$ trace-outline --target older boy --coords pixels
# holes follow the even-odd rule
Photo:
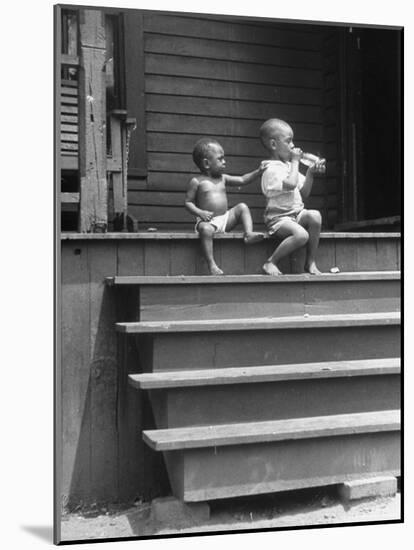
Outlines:
[[[278,119],[269,119],[262,126],[260,130],[261,141],[269,153],[270,161],[265,172],[262,177],[262,190],[267,202],[264,217],[269,235],[276,235],[281,241],[273,253],[267,260],[263,266],[264,272],[269,275],[277,275],[281,274],[278,264],[280,260],[302,246],[306,246],[305,271],[314,274],[321,274],[316,265],[316,253],[319,241],[321,225],[321,215],[317,210],[305,210],[303,200],[309,196],[312,188],[314,173],[325,173],[325,159],[320,159],[310,165],[304,177],[299,171],[299,163],[303,152],[293,144],[293,129],[285,122]]]
[[[226,192],[226,185],[235,186],[247,185],[261,175],[267,164],[263,161],[259,168],[252,172],[241,176],[231,176],[224,173],[226,164],[223,148],[215,139],[203,138],[196,143],[193,152],[193,159],[202,174],[191,179],[188,185],[185,202],[185,206],[190,213],[196,216],[196,228],[200,236],[203,254],[207,262],[210,274],[215,275],[222,275],[223,271],[216,264],[213,254],[213,234],[231,231],[239,222],[244,228],[244,243],[250,244],[263,240],[263,233],[253,232],[253,225],[250,211],[246,204],[240,203],[229,210]]]

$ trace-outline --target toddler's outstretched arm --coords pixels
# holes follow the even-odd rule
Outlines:
[[[262,161],[260,165],[257,169],[252,172],[245,174],[241,176],[233,176],[225,174],[224,176],[226,184],[230,186],[239,186],[246,185],[251,183],[259,177],[267,167],[270,161]]]

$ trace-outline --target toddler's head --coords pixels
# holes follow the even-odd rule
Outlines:
[[[294,147],[293,138],[293,131],[289,124],[282,120],[274,118],[264,122],[260,129],[260,137],[263,145],[268,151],[273,159],[281,160],[287,162],[291,157],[291,152]]]
[[[202,138],[196,142],[193,151],[193,160],[202,173],[207,173],[213,176],[218,176],[223,173],[225,166],[224,152],[222,147],[218,141],[210,138]]]

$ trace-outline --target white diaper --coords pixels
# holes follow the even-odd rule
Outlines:
[[[213,217],[208,223],[209,223],[215,227],[215,232],[218,233],[225,233],[229,215],[229,211],[228,210],[225,214]],[[199,223],[203,221],[201,218],[197,217],[197,219],[195,227],[195,231],[198,231],[198,227]]]

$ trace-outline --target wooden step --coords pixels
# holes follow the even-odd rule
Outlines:
[[[337,315],[319,315],[287,316],[282,318],[272,317],[264,317],[252,319],[247,318],[235,319],[207,320],[172,321],[122,322],[116,323],[116,330],[120,332],[138,334],[204,332],[268,330],[276,329],[280,330],[308,328],[322,328],[364,326],[397,325],[401,322],[399,312],[384,313],[345,314]]]
[[[400,418],[401,414],[399,410],[391,410],[389,411],[376,411],[372,412],[290,419],[260,422],[239,423],[211,426],[201,426],[160,430],[147,430],[143,432],[143,438],[150,447],[157,451],[171,451],[204,447],[214,447],[232,445],[240,445],[297,439],[303,439],[329,437],[343,435],[389,431],[398,431],[400,427]]]
[[[139,352],[139,372],[148,372],[235,367],[249,367],[255,365],[276,365],[330,361],[358,360],[400,356],[400,322],[398,313],[377,314],[309,316],[276,318],[203,321],[186,321],[123,323],[118,324],[117,328],[121,333],[135,335]]]
[[[122,275],[138,274],[143,275],[208,275],[207,267],[201,256],[199,237],[194,231],[162,231],[160,226],[156,232],[120,233],[107,233],[103,234],[93,233],[62,233],[62,240],[77,241],[76,246],[87,246],[89,241],[105,241],[107,246],[116,251],[117,274]],[[336,265],[342,272],[392,270],[397,270],[401,268],[400,233],[346,233],[322,232],[317,254],[317,262],[320,269],[326,273]],[[215,236],[214,249],[216,260],[226,274],[260,274],[265,260],[275,248],[276,240],[266,238],[263,242],[247,247],[243,242],[243,235],[239,232],[233,232]],[[299,251],[282,263],[286,273],[300,273],[303,269],[303,251]]]
[[[396,409],[400,408],[400,360],[388,359],[247,367],[130,375],[129,380],[133,387],[148,390],[157,428],[169,428],[273,420]]]
[[[400,311],[400,274],[397,270],[385,272],[370,272],[311,275],[307,274],[270,277],[265,275],[213,276],[177,276],[157,277],[119,276],[107,278],[107,283],[115,286],[125,292],[131,288],[138,287],[135,292],[130,292],[130,302],[135,301],[136,311],[131,314],[134,320],[145,321],[240,318],[252,317],[331,314]]]
[[[257,366],[238,368],[209,369],[186,371],[176,371],[155,373],[133,374],[129,375],[129,383],[134,387],[147,390],[215,385],[240,384],[252,383],[275,382],[304,379],[327,378],[400,374],[400,358],[380,358],[355,361],[333,361],[299,364]]]
[[[400,456],[399,411],[377,411],[370,413],[352,414],[249,423],[150,431],[144,432],[144,439],[152,448],[163,451],[174,495],[186,501],[200,501],[282,491],[337,483],[382,475],[400,475]]]
[[[363,280],[371,281],[378,280],[400,280],[400,271],[395,270],[393,271],[352,272],[344,273],[323,273],[319,275],[311,275],[307,273],[299,274],[289,274],[277,277],[273,277],[266,275],[224,275],[220,276],[206,275],[196,275],[190,276],[186,275],[174,276],[120,276],[106,277],[105,280],[110,286],[124,286],[137,285],[141,286],[164,285],[198,285],[221,284],[249,284],[254,283],[277,284],[283,284],[295,282],[304,282],[317,283],[322,281],[337,282]]]

